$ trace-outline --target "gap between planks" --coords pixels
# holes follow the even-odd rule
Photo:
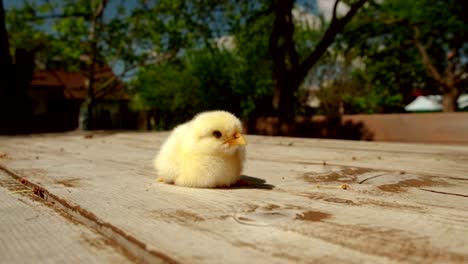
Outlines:
[[[73,221],[76,221],[97,232],[114,243],[114,245],[124,253],[129,259],[139,263],[180,263],[177,260],[153,248],[117,227],[96,217],[96,215],[78,205],[57,196],[40,186],[25,179],[23,176],[0,163],[0,169],[19,183],[31,190],[44,202],[49,202],[46,204],[54,209],[59,209],[66,213]]]

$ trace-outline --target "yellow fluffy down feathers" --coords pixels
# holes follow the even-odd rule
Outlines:
[[[158,180],[182,186],[203,188],[222,187],[230,186],[239,181],[245,158],[245,148],[246,142],[242,134],[242,125],[239,119],[229,112],[223,111],[211,111],[198,114],[191,120],[176,127],[163,144],[159,152],[154,160],[154,165],[157,171]]]

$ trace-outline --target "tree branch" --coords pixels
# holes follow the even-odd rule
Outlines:
[[[291,33],[290,35],[290,30],[290,26],[294,27],[291,20],[291,15],[288,16],[288,9],[290,15],[294,1],[295,0],[288,0],[284,1],[278,0],[273,2],[272,4],[275,15],[272,32],[270,36],[269,43],[269,51],[273,59],[274,67],[274,74],[278,74],[287,70],[286,65],[285,59],[287,50],[288,40],[293,38]],[[285,40],[282,42],[282,38]]]
[[[102,3],[99,5],[97,10],[95,11],[94,18],[97,19],[101,17],[106,6],[108,2],[108,0],[102,0]]]
[[[420,33],[418,27],[412,24],[412,28],[414,32],[414,42],[422,58],[423,63],[428,71],[430,72],[433,77],[439,84],[443,84],[442,76],[441,75],[431,61],[428,54],[426,49],[420,40]]]
[[[332,18],[332,21],[337,19],[337,7],[340,1],[341,0],[336,0],[333,7],[333,11],[332,16],[333,14]]]
[[[101,98],[106,95],[110,92],[112,92],[113,85],[112,84],[122,78],[131,71],[135,70],[138,68],[147,66],[151,65],[153,66],[158,65],[162,63],[175,57],[177,50],[174,50],[164,53],[159,56],[154,58],[154,60],[150,60],[146,62],[142,63],[138,63],[129,67],[125,67],[121,73],[117,74],[113,74],[111,78],[102,83],[99,83],[96,90],[96,98]]]
[[[98,24],[101,20],[103,12],[109,0],[103,0],[99,5],[95,11],[93,16],[91,28],[89,36],[90,59],[88,67],[88,81],[89,79],[88,88],[88,106],[87,104],[88,112],[88,122],[89,129],[94,129],[95,123],[93,110],[94,106],[94,101],[96,97],[96,93],[94,85],[95,81],[95,68],[97,60],[98,46],[98,38],[99,34],[97,34]]]
[[[337,34],[341,32],[347,23],[349,23],[358,11],[368,0],[358,0],[357,2],[351,5],[350,9],[344,17],[338,19],[336,17],[332,20],[331,24],[324,34],[324,35],[312,53],[302,62],[297,71],[297,78],[302,80],[307,76],[308,72],[317,62],[326,51],[336,38]],[[335,6],[337,6],[337,2],[340,0],[335,1]]]

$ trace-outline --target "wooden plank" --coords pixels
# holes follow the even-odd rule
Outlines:
[[[76,222],[34,198],[27,188],[17,182],[0,170],[0,246],[0,263],[128,263],[132,263],[113,246],[111,241]]]
[[[468,261],[468,174],[468,151],[466,147],[427,145],[275,138],[248,136],[248,161],[244,178],[253,183],[250,188],[226,189],[192,189],[156,183],[151,161],[167,133],[120,133],[114,134],[96,134],[90,139],[82,135],[19,137],[0,138],[0,151],[9,154],[0,163],[31,181],[39,184],[52,193],[93,213],[97,220],[131,236],[148,249],[166,255],[165,261],[200,263],[208,261],[234,263],[255,260],[260,263],[309,262],[374,262],[417,263],[426,262],[463,263]],[[351,188],[347,190],[333,187],[347,183]]]

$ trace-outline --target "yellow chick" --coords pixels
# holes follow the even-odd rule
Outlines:
[[[234,184],[239,181],[245,158],[245,148],[246,142],[244,138],[241,134],[242,128],[241,122],[231,113],[224,111],[209,111],[198,114],[191,120],[176,127],[164,143],[154,160],[154,165],[158,174],[158,181],[162,181],[182,186],[203,188],[222,187],[226,187]]]

